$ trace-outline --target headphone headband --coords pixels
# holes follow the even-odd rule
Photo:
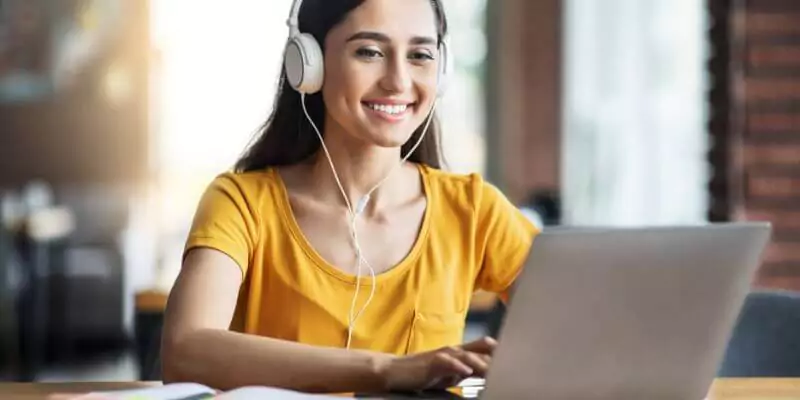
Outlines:
[[[300,7],[302,3],[302,0],[293,0],[292,4],[289,18],[287,20],[287,24],[291,32],[295,33],[299,32],[299,15]]]

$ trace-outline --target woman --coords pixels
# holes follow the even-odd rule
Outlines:
[[[273,114],[234,172],[222,174],[213,181],[200,202],[186,246],[183,268],[171,293],[165,323],[162,351],[164,380],[201,382],[222,389],[251,385],[265,385],[312,392],[411,390],[447,386],[486,372],[495,343],[491,338],[461,345],[465,318],[473,291],[480,289],[496,292],[504,299],[530,248],[537,229],[495,189],[476,174],[462,176],[439,171],[438,128],[430,123],[439,87],[440,44],[448,28],[439,0],[306,0],[299,12],[299,31],[311,34],[324,50],[324,81],[320,92],[303,97],[287,84],[284,70]]]

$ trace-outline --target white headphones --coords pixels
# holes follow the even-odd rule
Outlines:
[[[285,48],[284,56],[285,62],[284,66],[290,85],[299,92],[305,94],[312,94],[321,90],[324,80],[324,57],[320,45],[312,35],[307,33],[301,33],[299,29],[299,16],[302,0],[294,0],[287,24],[290,29],[289,38]],[[446,90],[449,76],[454,72],[447,38],[442,38],[439,47],[438,81],[437,92],[438,97],[443,96]],[[434,0],[437,7],[442,7],[440,0]]]
[[[285,69],[290,85],[300,93],[302,107],[306,118],[312,126],[320,141],[336,182],[347,206],[350,219],[349,229],[356,253],[356,285],[349,313],[349,323],[345,348],[350,349],[354,327],[357,320],[367,307],[373,298],[376,286],[375,271],[364,257],[360,246],[356,224],[357,217],[364,211],[372,193],[390,176],[392,170],[356,203],[351,202],[346,193],[339,178],[332,160],[321,134],[306,108],[305,96],[319,91],[322,87],[324,79],[324,60],[321,48],[312,35],[300,32],[298,23],[301,0],[294,0],[288,24],[291,32],[285,50]],[[398,165],[406,161],[421,143],[432,122],[438,99],[445,93],[447,79],[452,73],[452,62],[446,41],[443,37],[439,49],[440,54],[437,75],[437,98],[433,102],[424,129],[414,145]],[[362,264],[368,267],[372,280],[371,290],[367,300],[359,311],[355,313],[360,286]],[[441,7],[439,0],[435,0],[437,7]]]

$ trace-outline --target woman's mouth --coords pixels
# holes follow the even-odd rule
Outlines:
[[[404,120],[413,111],[414,103],[396,104],[364,101],[362,105],[367,109],[370,114],[390,122],[398,122]]]

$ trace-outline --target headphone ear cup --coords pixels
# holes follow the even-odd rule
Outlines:
[[[448,44],[447,40],[442,40],[440,46],[440,58],[438,68],[438,76],[437,93],[438,97],[443,97],[447,90],[448,85],[454,70],[452,55],[449,44]]]
[[[285,49],[285,63],[284,67],[290,84],[294,89],[301,93],[308,94],[312,94],[321,90],[324,79],[324,57],[321,48],[315,39],[309,34],[301,34],[291,38],[288,42]]]

